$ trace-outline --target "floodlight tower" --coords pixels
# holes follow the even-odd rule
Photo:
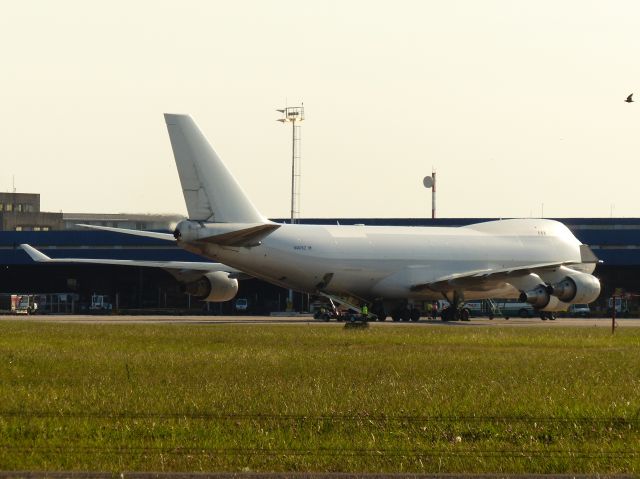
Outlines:
[[[292,123],[292,155],[291,178],[291,224],[296,223],[300,212],[300,183],[301,169],[300,165],[301,159],[301,127],[300,123],[304,120],[304,108],[303,104],[299,107],[288,107],[276,110],[284,116],[276,121],[284,123]]]
[[[291,203],[290,220],[291,224],[295,224],[299,216],[300,204],[300,170],[301,148],[301,127],[300,122],[304,121],[304,106],[302,102],[301,107],[287,107],[275,110],[284,116],[276,121],[283,123],[292,123],[292,155],[291,178]],[[287,311],[293,311],[293,290],[290,289],[288,294]]]

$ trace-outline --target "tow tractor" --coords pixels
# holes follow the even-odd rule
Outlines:
[[[369,312],[365,308],[358,307],[351,298],[346,300],[332,296],[321,294],[328,299],[329,304],[321,306],[314,312],[314,318],[323,321],[330,321],[332,318],[339,322],[366,322],[379,320],[378,315]]]

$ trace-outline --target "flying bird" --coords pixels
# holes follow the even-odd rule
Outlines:
[[[633,102],[632,95],[633,97],[633,93],[631,94],[626,98],[625,102],[629,103]]]

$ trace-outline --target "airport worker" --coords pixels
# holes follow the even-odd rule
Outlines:
[[[368,317],[368,306],[365,304],[361,309],[361,314],[364,318]]]

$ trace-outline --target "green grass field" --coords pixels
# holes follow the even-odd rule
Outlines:
[[[282,325],[74,324],[4,321],[0,325],[0,470],[181,471],[510,472],[557,473],[640,472],[640,329],[619,329],[613,337],[606,328],[569,328],[395,327],[373,326],[366,330],[346,330],[338,324]]]

